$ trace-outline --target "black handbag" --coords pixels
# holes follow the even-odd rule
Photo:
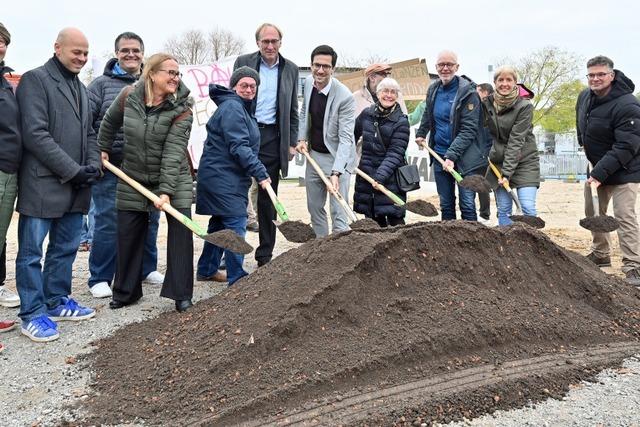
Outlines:
[[[394,174],[394,177],[396,184],[401,191],[405,193],[411,191],[416,190],[420,188],[420,177],[417,165],[413,164],[408,164],[405,157],[405,164],[397,169]],[[386,148],[388,146],[384,142],[377,121],[374,121],[374,125],[377,136],[382,145]]]

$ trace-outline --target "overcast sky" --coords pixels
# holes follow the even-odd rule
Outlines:
[[[21,0],[3,5],[0,19],[13,35],[5,62],[21,73],[42,64],[51,56],[56,35],[64,26],[75,26],[83,30],[89,39],[91,54],[100,57],[112,51],[115,36],[124,31],[133,31],[141,35],[145,42],[147,55],[161,51],[165,40],[170,36],[194,28],[208,30],[216,26],[227,29],[244,38],[246,52],[257,50],[253,35],[260,22],[273,22],[284,31],[281,53],[299,65],[309,65],[309,52],[318,44],[330,44],[340,54],[354,58],[367,57],[373,54],[389,58],[392,62],[419,57],[425,58],[431,72],[438,52],[444,48],[458,52],[461,73],[469,75],[478,83],[489,80],[487,66],[504,56],[517,57],[550,44],[574,52],[586,59],[601,53],[611,57],[619,68],[640,86],[640,0],[604,1],[583,0],[497,1],[452,1],[410,0],[353,2],[344,0],[260,1],[244,0],[224,2],[212,0],[154,1]]]

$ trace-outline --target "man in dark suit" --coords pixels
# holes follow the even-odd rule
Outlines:
[[[21,301],[22,333],[37,342],[51,341],[59,337],[55,320],[83,320],[95,316],[95,310],[80,305],[69,297],[71,291],[72,267],[80,240],[82,215],[88,212],[90,200],[90,185],[101,176],[100,158],[95,133],[91,125],[91,118],[86,89],[77,76],[88,60],[88,41],[82,32],[74,28],[66,28],[60,32],[54,45],[55,55],[43,65],[24,74],[16,94],[21,114],[24,152],[19,174],[17,210],[20,214],[18,226],[19,247],[16,262],[16,282]],[[43,267],[41,265],[43,241],[48,234],[49,240]]]
[[[259,159],[265,166],[270,176],[273,187],[277,194],[280,173],[285,177],[288,172],[288,163],[294,156],[298,130],[298,105],[297,101],[298,81],[298,68],[296,64],[282,56],[279,52],[282,41],[282,32],[274,24],[264,23],[256,29],[255,38],[259,51],[239,56],[234,65],[234,70],[242,66],[248,66],[255,69],[260,74],[260,85],[257,91],[255,116],[260,130],[261,140]],[[276,212],[266,191],[259,189],[257,200],[257,212],[259,227],[259,243],[255,256],[259,266],[266,264],[271,260],[276,237],[276,228],[272,221],[276,218]]]

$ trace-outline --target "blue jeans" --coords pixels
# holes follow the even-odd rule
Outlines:
[[[106,282],[111,284],[115,274],[116,264],[117,230],[116,189],[118,179],[112,172],[105,171],[104,176],[92,186],[92,199],[95,210],[94,216],[95,226],[91,252],[89,258],[90,277],[88,283],[90,287],[100,282]],[[145,242],[142,273],[144,277],[157,269],[157,248],[156,243],[159,225],[160,211],[152,210],[149,216],[149,226]]]
[[[93,239],[95,220],[94,222],[95,205],[92,199],[90,206],[89,213],[85,216],[83,216],[82,223],[81,238],[80,243],[87,243],[91,244]]]
[[[439,195],[441,214],[442,220],[456,220],[456,212],[455,208],[456,198],[455,190],[456,186],[456,181],[450,173],[444,170],[439,162],[433,162],[434,174],[437,191]],[[476,221],[477,217],[475,205],[475,192],[457,185],[459,196],[459,204],[462,220]]]
[[[32,217],[20,214],[18,225],[18,252],[16,260],[16,285],[21,300],[20,317],[23,321],[29,321],[34,317],[46,313],[48,308],[53,308],[61,303],[61,299],[71,294],[72,266],[75,259],[80,241],[80,231],[82,219],[82,213],[67,213],[63,217],[52,219]],[[43,269],[41,264],[44,240],[48,233],[49,239]]]
[[[498,221],[498,225],[503,226],[512,224],[512,220],[509,218],[512,214],[512,199],[509,193],[500,185],[495,192]],[[514,190],[516,190],[522,209],[524,215],[535,216],[537,215],[535,204],[536,200],[537,187],[522,187]]]
[[[202,253],[198,261],[197,272],[198,276],[210,276],[216,273],[219,267],[223,252],[226,260],[227,276],[229,286],[241,278],[249,274],[243,268],[244,255],[223,249],[217,246],[205,241]],[[246,230],[247,215],[232,217],[212,216],[209,221],[207,233],[211,233],[227,229],[232,230],[244,238]]]

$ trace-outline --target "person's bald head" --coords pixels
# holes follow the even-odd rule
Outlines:
[[[454,77],[458,70],[459,65],[457,55],[452,51],[448,50],[444,50],[439,53],[437,58],[436,65],[436,70],[440,78],[444,85],[448,84]]]
[[[88,60],[89,47],[87,37],[77,28],[68,27],[61,30],[58,35],[54,45],[55,54],[59,61],[71,72],[78,74],[84,66]]]

